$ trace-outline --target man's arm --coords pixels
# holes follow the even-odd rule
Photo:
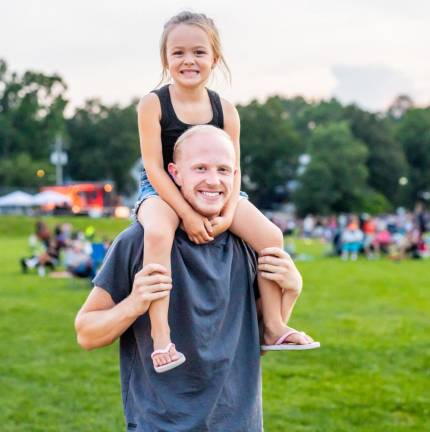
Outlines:
[[[79,345],[86,350],[97,348],[112,344],[141,315],[147,312],[151,302],[167,296],[172,287],[172,281],[164,267],[158,264],[148,264],[139,272],[135,276],[132,290],[129,296],[117,304],[112,299],[111,295],[102,288],[96,286],[89,295],[86,301],[78,313],[75,320],[75,328]]]

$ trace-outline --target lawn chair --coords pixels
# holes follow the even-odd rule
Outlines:
[[[92,243],[92,251],[91,256],[93,268],[93,272],[95,276],[95,274],[102,263],[106,254],[106,249],[104,244],[102,243]]]

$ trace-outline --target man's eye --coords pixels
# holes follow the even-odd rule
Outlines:
[[[199,171],[204,171],[205,169],[205,167],[201,166],[196,167],[196,170]]]

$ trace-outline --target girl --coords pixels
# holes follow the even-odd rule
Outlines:
[[[160,52],[163,70],[163,81],[168,78],[171,83],[151,92],[142,99],[138,107],[138,121],[141,151],[144,164],[141,182],[141,194],[136,206],[137,218],[144,228],[144,265],[151,263],[160,263],[170,271],[170,255],[175,232],[181,220],[190,240],[198,244],[206,243],[228,229],[249,244],[256,252],[268,247],[283,248],[283,234],[262,213],[240,194],[240,171],[238,166],[232,197],[227,203],[220,216],[211,221],[197,213],[184,199],[167,172],[167,166],[172,160],[173,147],[179,136],[190,127],[199,124],[209,124],[224,129],[232,138],[237,156],[240,162],[239,144],[240,122],[237,111],[233,105],[205,87],[214,69],[220,66],[230,73],[221,50],[219,34],[212,20],[202,14],[182,12],[169,20],[165,25],[161,40]],[[264,349],[311,348],[317,347],[311,338],[288,327],[283,323],[289,319],[296,296],[288,293],[283,297],[280,289],[275,283],[259,275],[258,280],[261,294],[264,329]],[[163,298],[152,303],[149,312],[154,349],[152,356],[154,367],[157,372],[164,372],[185,362],[185,356],[176,350],[171,340],[168,319],[169,298]],[[281,311],[282,300],[289,311],[283,318]]]

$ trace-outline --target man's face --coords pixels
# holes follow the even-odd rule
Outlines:
[[[204,132],[195,134],[182,143],[176,162],[169,164],[169,170],[176,182],[181,188],[181,192],[190,205],[200,214],[209,218],[218,216],[230,196],[232,191],[235,171],[235,152],[232,143],[222,136],[215,133]]]

